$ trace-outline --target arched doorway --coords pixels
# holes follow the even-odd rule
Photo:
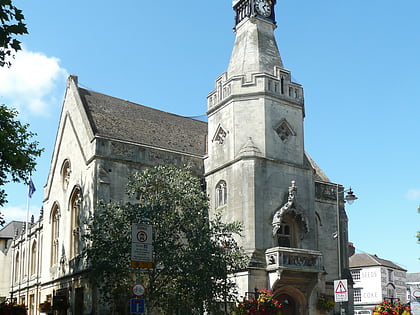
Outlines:
[[[298,314],[295,300],[289,295],[287,294],[282,294],[276,299],[282,304],[281,313],[283,315],[296,315]]]

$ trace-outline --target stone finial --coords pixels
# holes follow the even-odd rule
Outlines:
[[[272,221],[273,231],[273,236],[275,236],[277,232],[280,227],[284,214],[289,211],[292,207],[295,200],[297,188],[296,183],[293,179],[291,182],[291,186],[289,186],[288,191],[288,199],[286,203],[275,213]]]
[[[259,155],[261,154],[261,150],[256,146],[251,137],[250,136],[244,146],[240,149],[239,154],[242,155]]]

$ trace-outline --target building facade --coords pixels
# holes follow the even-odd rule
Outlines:
[[[350,256],[350,269],[354,284],[354,306],[355,310],[371,310],[386,299],[394,301],[398,299],[402,303],[407,303],[406,280],[406,270],[395,264],[390,261],[377,257],[379,256],[363,253],[358,253]]]
[[[227,71],[215,79],[215,89],[208,94],[208,123],[163,112],[79,87],[76,75],[69,77],[48,177],[44,190],[43,214],[30,230],[29,236],[14,239],[12,266],[21,266],[21,257],[31,256],[24,267],[12,267],[10,294],[29,305],[32,313],[37,314],[36,305],[44,301],[52,301],[60,314],[108,314],[108,309],[97,303],[97,294],[86,281],[86,266],[81,254],[85,245],[82,236],[86,228],[85,221],[92,213],[98,200],[129,201],[125,193],[125,185],[130,174],[143,168],[161,164],[172,164],[180,167],[189,164],[196,175],[205,178],[212,213],[222,211],[225,220],[243,222],[243,237],[238,240],[251,259],[248,268],[236,276],[240,296],[252,293],[257,289],[269,288],[283,305],[283,314],[322,314],[317,308],[318,298],[323,294],[334,296],[334,279],[349,278],[347,246],[347,219],[344,208],[343,187],[331,181],[304,151],[304,121],[305,113],[303,87],[291,80],[291,71],[284,69],[274,34],[276,28],[274,0],[234,0],[236,39]],[[340,306],[352,311],[352,301]],[[37,263],[31,266],[32,256]]]

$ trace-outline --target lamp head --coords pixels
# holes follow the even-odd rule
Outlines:
[[[344,199],[347,203],[351,205],[354,201],[358,199],[359,198],[355,196],[351,188],[350,188],[347,194]]]

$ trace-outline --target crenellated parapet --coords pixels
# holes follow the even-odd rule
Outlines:
[[[208,108],[208,114],[222,106],[229,101],[237,97],[243,98],[253,96],[260,94],[268,95],[294,105],[300,106],[304,107],[304,96],[303,89],[301,85],[292,81],[291,76],[291,72],[285,69],[279,67],[275,67],[274,75],[263,73],[253,73],[248,76],[243,75],[230,78],[229,79],[226,71],[215,80],[215,89],[209,93],[207,98]]]

